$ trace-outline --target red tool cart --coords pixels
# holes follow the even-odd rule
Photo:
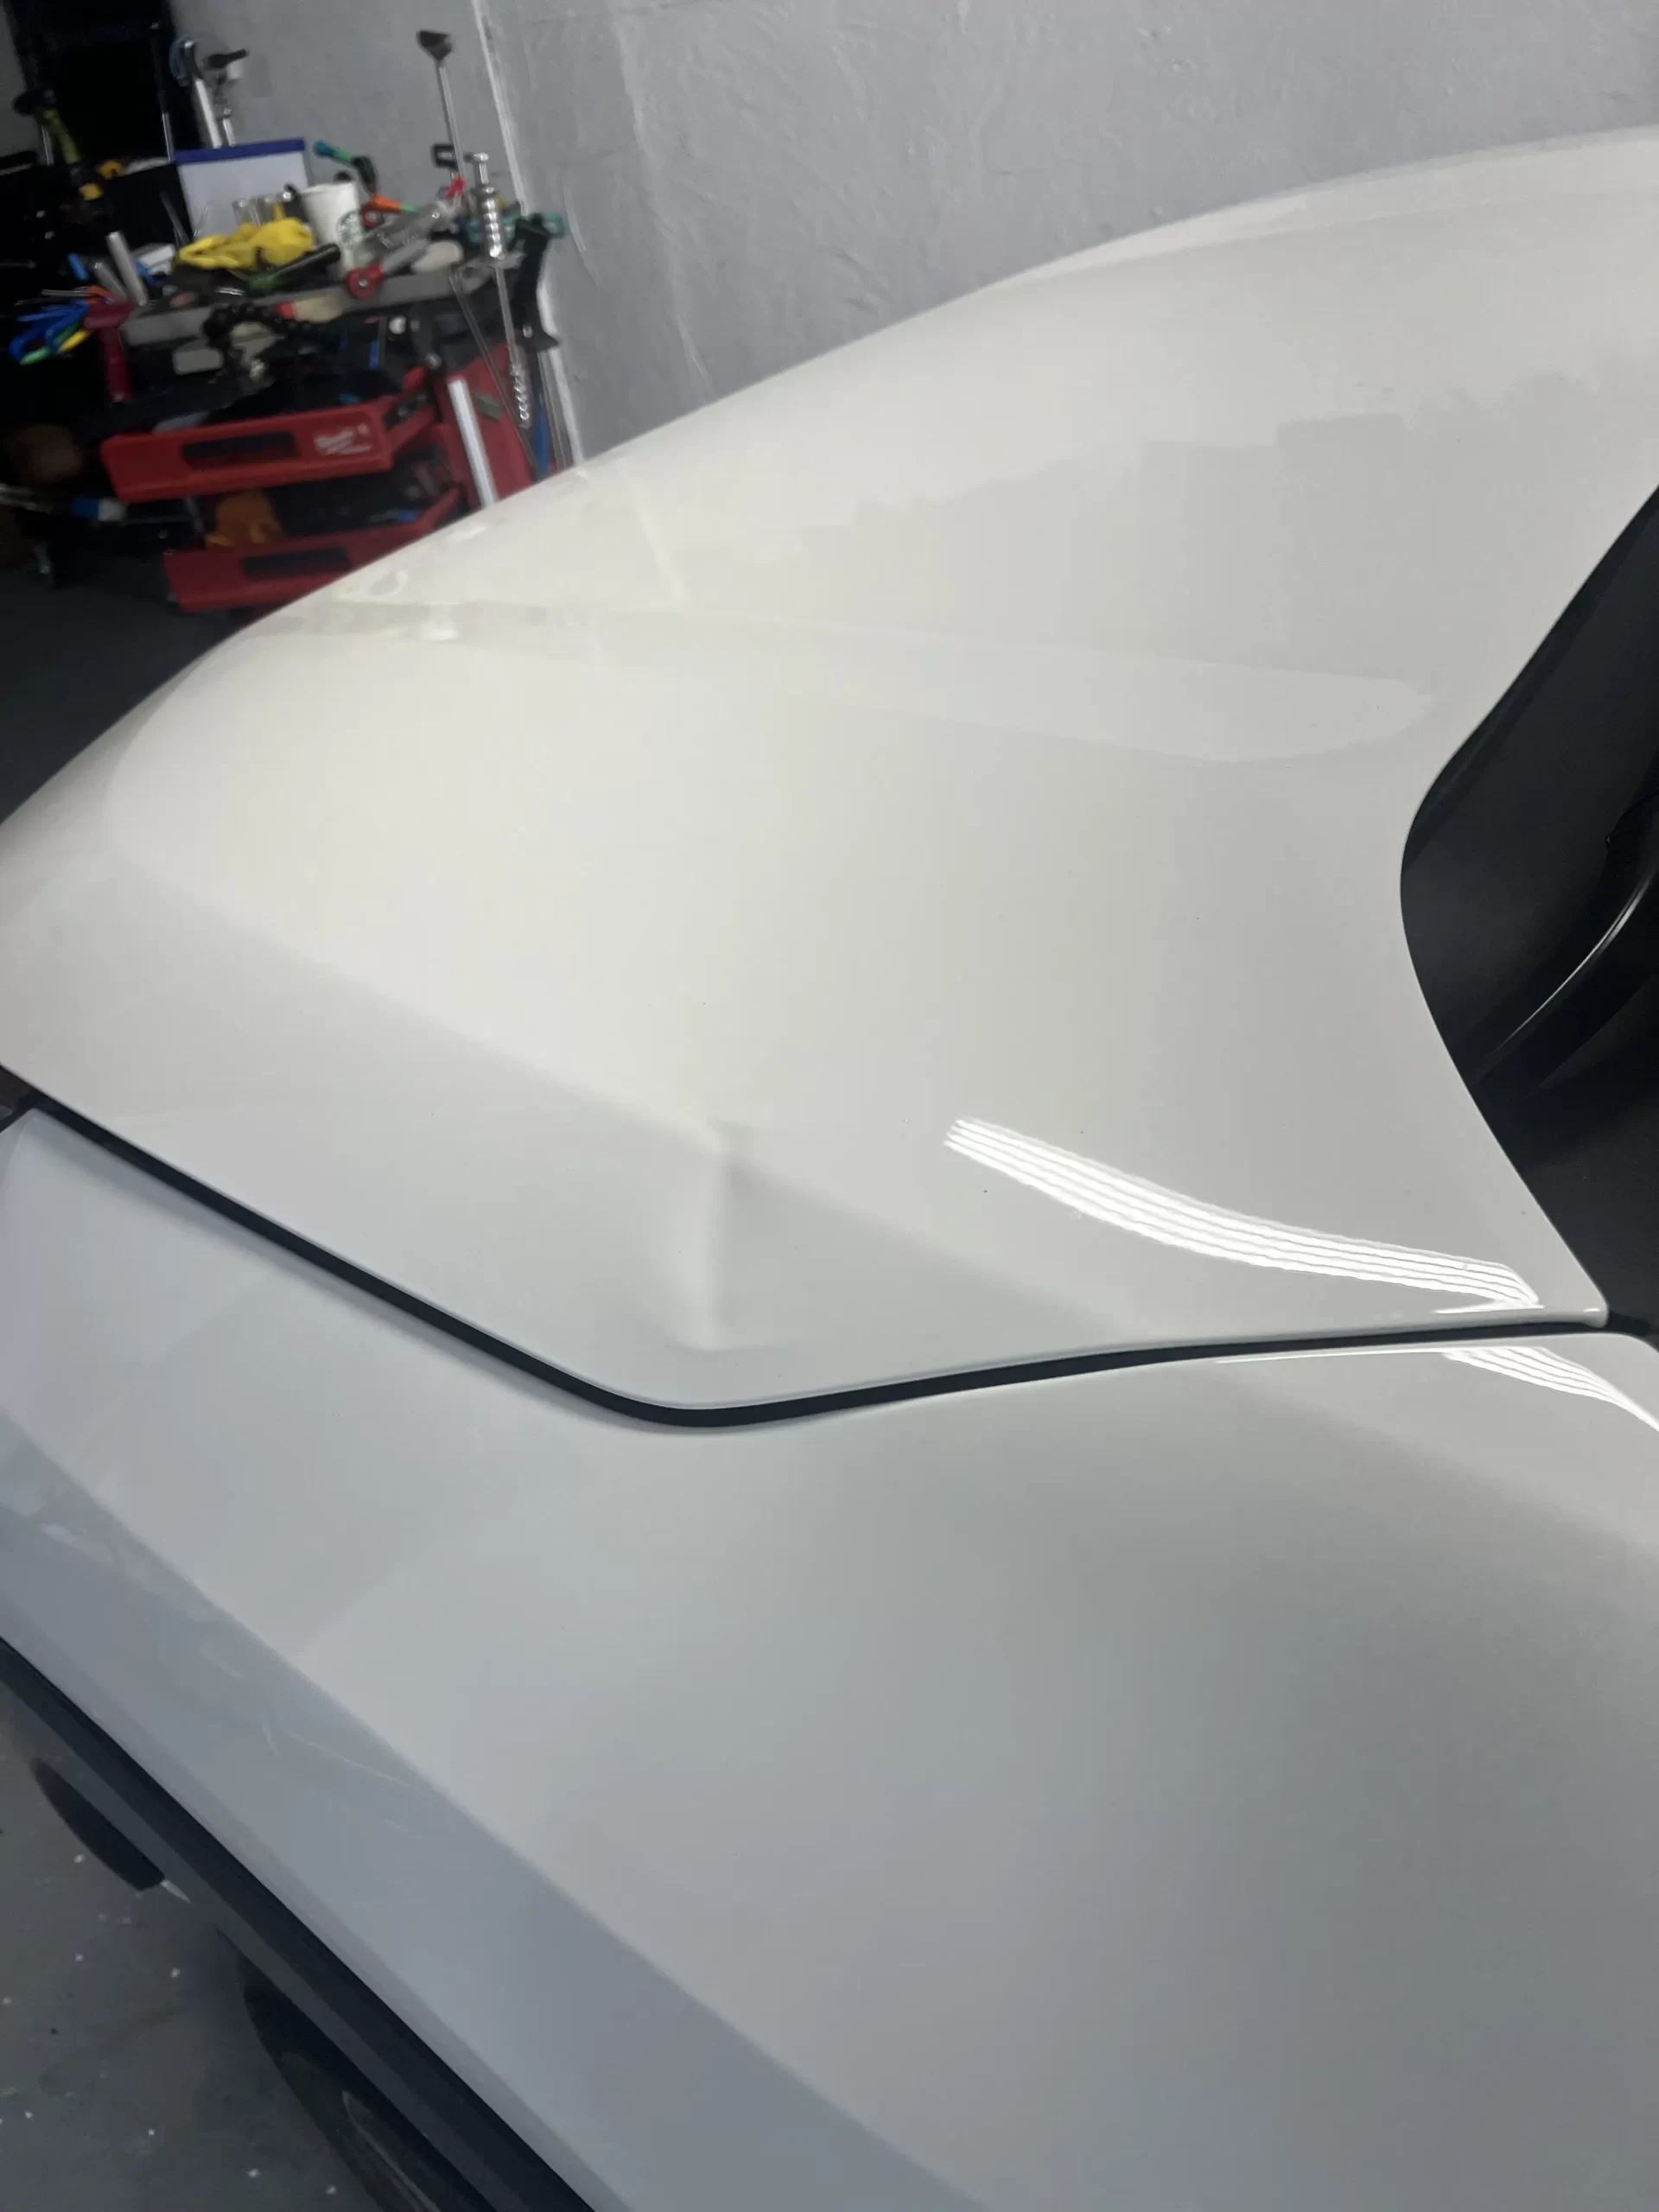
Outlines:
[[[417,338],[427,349],[392,389],[348,404],[259,409],[125,432],[104,440],[100,454],[117,495],[127,503],[184,502],[198,542],[162,554],[172,595],[181,610],[263,609],[288,601],[429,533],[461,512],[527,487],[537,475],[508,406],[505,354],[498,342],[487,353],[475,344],[439,352],[429,330]],[[130,361],[146,341],[175,357],[178,319],[139,313],[111,334]],[[182,416],[191,397],[188,378],[173,385]]]

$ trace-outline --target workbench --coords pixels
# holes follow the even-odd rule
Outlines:
[[[372,300],[359,301],[348,295],[343,284],[310,287],[301,297],[337,307],[340,315],[377,315],[429,305],[441,305],[454,296],[453,276],[467,297],[493,286],[494,271],[486,259],[477,257],[457,265],[424,272],[410,270],[387,276]],[[163,302],[132,310],[119,325],[123,344],[130,348],[177,347],[198,340],[209,315],[226,303],[221,299],[188,307],[174,307]],[[518,257],[509,255],[507,267],[516,270]]]
[[[181,501],[195,539],[162,556],[174,599],[185,612],[263,608],[283,603],[427,534],[461,511],[529,486],[535,475],[505,398],[505,350],[490,331],[495,270],[480,257],[430,271],[403,270],[386,277],[370,300],[354,299],[340,283],[247,302],[251,317],[288,296],[324,308],[295,326],[296,333],[338,334],[349,343],[353,326],[409,324],[401,357],[410,364],[395,382],[390,358],[364,388],[330,405],[262,405],[257,387],[228,412],[207,409],[209,391],[224,384],[225,356],[202,336],[209,318],[238,303],[223,296],[137,308],[95,325],[106,357],[106,379],[117,397],[130,397],[133,374],[156,391],[160,353],[210,353],[160,385],[176,406],[153,427],[105,437],[99,450],[116,493],[130,505]],[[282,505],[371,478],[364,489],[384,510],[360,526],[293,529]],[[481,294],[461,342],[442,319],[458,296],[469,306]],[[248,500],[244,499],[233,528],[224,519],[238,494],[263,495],[255,511],[257,537],[248,537]]]

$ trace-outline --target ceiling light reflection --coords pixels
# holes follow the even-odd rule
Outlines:
[[[1059,1202],[1075,1211],[1157,1243],[1250,1266],[1386,1283],[1441,1293],[1464,1302],[1459,1310],[1513,1311],[1539,1308],[1542,1300],[1518,1273],[1499,1263],[1416,1248],[1401,1247],[1298,1227],[1217,1207],[993,1123],[963,1118],[953,1124],[944,1140],[949,1148]]]
[[[1659,1419],[1593,1370],[1542,1346],[1528,1344],[1496,1344],[1488,1345],[1449,1347],[1443,1356],[1454,1363],[1480,1369],[1552,1390],[1599,1400],[1630,1414],[1650,1428],[1659,1432]]]

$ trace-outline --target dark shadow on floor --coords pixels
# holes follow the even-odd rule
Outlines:
[[[135,561],[111,561],[83,583],[61,590],[48,590],[27,569],[0,569],[0,817],[10,812],[86,744],[188,664],[231,632],[230,617],[180,615],[167,602],[159,568]]]

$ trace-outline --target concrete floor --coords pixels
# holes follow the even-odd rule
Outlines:
[[[145,562],[105,563],[85,585],[49,591],[26,569],[0,569],[0,817],[5,815],[104,728],[232,630],[227,618],[180,616],[167,604],[159,567]]]
[[[161,1889],[137,1897],[83,1852],[34,1787],[22,1748],[0,1719],[0,2204],[10,2212],[369,2212],[369,2202],[306,2119],[260,2048],[242,2012],[232,1955],[196,1912]]]
[[[195,1912],[161,1890],[137,1897],[84,1853],[36,1791],[3,1710],[0,1710],[0,2212],[370,2212],[369,2201],[315,2133],[255,2040],[242,2012],[231,1954]],[[87,584],[50,594],[24,573],[0,571],[0,815],[7,812],[128,708],[226,632],[218,621],[174,615],[162,601],[155,572],[137,567],[105,569]]]

